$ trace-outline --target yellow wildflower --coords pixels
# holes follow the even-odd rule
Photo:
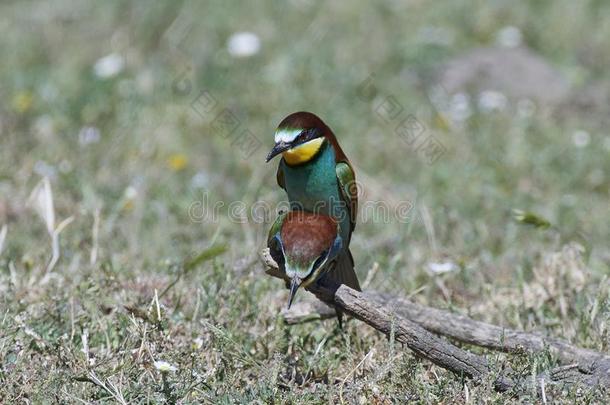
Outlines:
[[[172,170],[177,172],[183,170],[188,164],[188,159],[186,155],[178,153],[170,155],[170,156],[167,161],[167,166]]]
[[[20,91],[13,97],[12,104],[15,110],[19,113],[24,113],[31,109],[33,102],[33,94],[28,91]]]

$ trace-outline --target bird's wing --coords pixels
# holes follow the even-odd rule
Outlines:
[[[335,284],[344,284],[353,289],[361,291],[357,275],[354,268],[354,261],[351,253],[349,249],[342,251],[335,261],[335,268],[331,271],[327,272],[325,276],[331,279]]]
[[[279,214],[269,230],[267,241],[267,245],[270,250],[271,257],[278,263],[281,269],[285,261],[284,257],[283,252],[281,244],[280,232],[285,218],[287,214],[285,211]]]
[[[336,174],[341,194],[344,200],[348,205],[350,212],[351,231],[353,231],[355,227],[357,214],[358,200],[358,191],[354,171],[349,163],[341,161],[336,164]]]

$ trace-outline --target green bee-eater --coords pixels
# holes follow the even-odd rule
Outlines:
[[[338,222],[342,246],[332,266],[324,270],[325,275],[338,284],[344,284],[356,290],[360,290],[349,245],[356,221],[357,211],[357,189],[353,168],[339,145],[335,136],[329,127],[317,116],[308,112],[297,112],[286,117],[279,125],[275,133],[275,144],[267,157],[267,162],[277,155],[283,154],[277,172],[277,182],[287,193],[291,209],[330,216]],[[279,216],[269,235],[268,244],[274,257],[281,256],[281,250],[274,237],[284,217]],[[297,287],[291,289],[291,302]],[[300,276],[295,281],[303,280]],[[315,274],[317,278],[323,274]]]

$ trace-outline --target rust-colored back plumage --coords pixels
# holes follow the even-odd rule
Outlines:
[[[337,223],[332,217],[301,211],[293,211],[288,213],[284,220],[281,232],[281,238],[284,245],[285,254],[294,264],[305,265],[314,261],[318,258],[331,247],[337,235]]]

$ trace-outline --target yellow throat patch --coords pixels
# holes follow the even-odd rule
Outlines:
[[[282,156],[289,165],[296,165],[301,164],[307,162],[313,158],[319,150],[324,142],[324,138],[320,137],[307,142],[296,147],[283,152]]]

